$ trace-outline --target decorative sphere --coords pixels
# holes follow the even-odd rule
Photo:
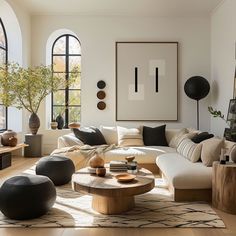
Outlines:
[[[202,99],[207,96],[210,90],[210,86],[208,81],[204,78],[200,76],[194,76],[190,78],[186,81],[186,82],[184,86],[184,90],[187,96],[191,98],[191,99],[198,100]]]
[[[104,167],[98,167],[100,168],[96,168],[96,174],[100,177],[104,177],[106,174],[106,168]]]

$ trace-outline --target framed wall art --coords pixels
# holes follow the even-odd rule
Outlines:
[[[174,121],[178,120],[178,95],[177,91],[178,85],[178,42],[116,42],[116,121],[123,121]]]

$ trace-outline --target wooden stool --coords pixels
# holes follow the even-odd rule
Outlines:
[[[218,209],[226,212],[232,214],[236,214],[236,164],[234,163],[221,164],[218,162],[214,162],[213,165],[212,187],[212,203],[214,207]]]

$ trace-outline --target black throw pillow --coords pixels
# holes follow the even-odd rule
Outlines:
[[[198,134],[191,139],[194,143],[199,143],[203,141],[211,138],[215,136],[212,134],[207,133],[209,132],[201,132],[203,133]]]
[[[73,129],[73,131],[76,137],[81,140],[84,144],[93,145],[98,145],[107,144],[103,135],[100,131],[99,129],[92,127],[81,130],[83,129]]]
[[[155,128],[143,126],[143,137],[144,145],[149,146],[168,146],[165,133],[166,125],[161,125],[163,126],[155,127]]]

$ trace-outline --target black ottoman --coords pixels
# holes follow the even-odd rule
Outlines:
[[[44,157],[40,159],[36,166],[36,174],[39,175],[43,175],[48,177],[52,180],[55,185],[63,185],[71,181],[72,174],[75,172],[75,167],[71,159],[65,157],[59,156],[47,156],[49,157]]]
[[[56,198],[56,191],[54,186],[51,180],[45,176],[27,175],[21,176],[16,176],[9,179],[5,181],[0,189],[0,209],[4,215],[11,219],[22,220],[36,218],[46,213],[50,210],[54,203]]]

